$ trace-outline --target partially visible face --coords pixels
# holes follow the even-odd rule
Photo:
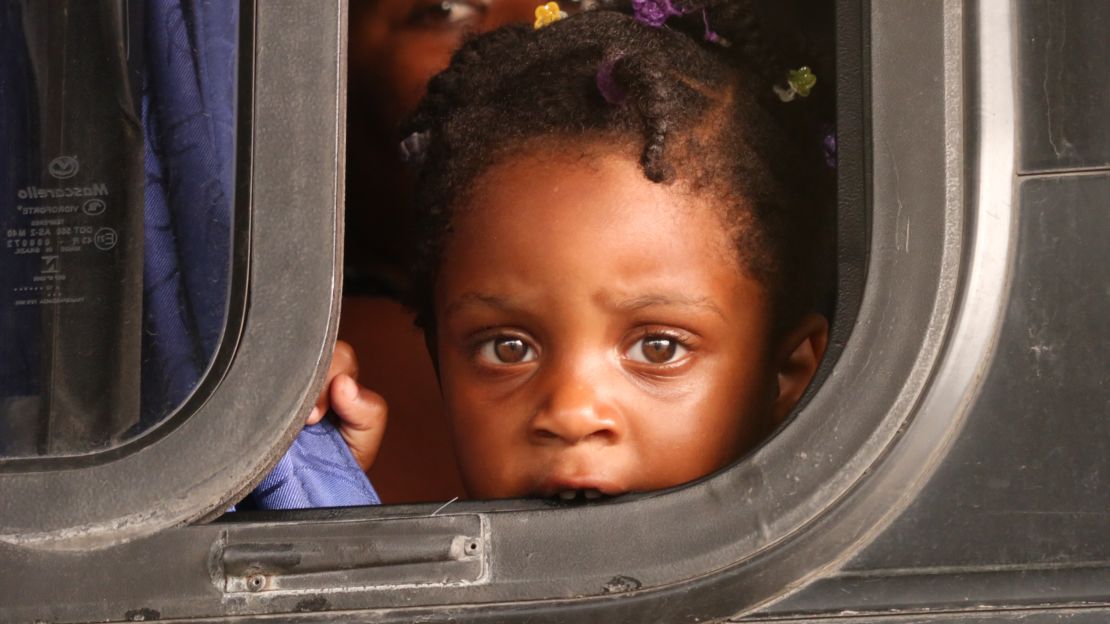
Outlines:
[[[770,302],[762,286],[741,270],[716,208],[671,187],[648,182],[633,157],[543,150],[510,159],[484,174],[452,230],[435,293],[441,383],[463,478],[470,495],[479,498],[531,496],[593,497],[674,486],[708,474],[734,460],[769,431],[769,415],[776,391]]]
[[[428,80],[448,65],[452,53],[459,47],[464,34],[484,32],[512,22],[532,21],[537,0],[353,0],[350,63],[352,81],[372,82],[384,101],[379,103],[388,119],[382,120],[386,127],[395,127],[413,110],[423,94]]]

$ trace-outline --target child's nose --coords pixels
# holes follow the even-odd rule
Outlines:
[[[610,444],[616,442],[623,434],[623,425],[618,410],[600,394],[594,384],[580,380],[557,384],[553,387],[531,422],[531,433],[534,439],[540,442],[559,440],[567,444],[577,444],[588,440]]]

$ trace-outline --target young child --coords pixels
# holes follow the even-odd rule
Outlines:
[[[565,18],[549,4],[537,11],[537,26],[508,27],[471,40],[435,80],[411,121],[404,150],[420,164],[416,205],[424,227],[412,302],[435,360],[463,480],[471,498],[535,496],[588,499],[673,486],[710,474],[742,456],[784,420],[812,379],[826,347],[833,181],[822,124],[831,99],[808,96],[816,58],[789,57],[785,39],[758,28],[756,8],[745,3],[638,0]],[[384,406],[341,408],[341,430],[358,457],[377,444],[369,430],[384,420]],[[341,379],[347,397],[356,397],[357,385]]]

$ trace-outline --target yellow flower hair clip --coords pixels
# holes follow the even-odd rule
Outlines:
[[[561,10],[557,2],[552,1],[539,6],[535,10],[535,16],[534,29],[537,30],[567,17],[567,13]]]
[[[789,102],[798,97],[807,97],[817,83],[817,77],[808,66],[803,66],[798,69],[787,71],[786,86],[773,85],[773,89],[781,101],[785,102]]]

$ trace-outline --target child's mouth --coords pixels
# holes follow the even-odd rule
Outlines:
[[[613,497],[627,492],[627,487],[623,483],[601,474],[587,473],[574,473],[574,477],[562,475],[548,477],[537,489],[536,495],[558,503],[592,503],[609,499]]]
[[[586,478],[580,477],[578,478],[557,478],[548,480],[537,492],[540,496],[564,503],[601,501],[625,493],[626,489],[623,485],[604,479],[590,477]]]
[[[586,488],[584,489],[567,489],[558,491],[554,496],[560,500],[566,502],[586,500],[598,500],[611,497],[595,488]]]

